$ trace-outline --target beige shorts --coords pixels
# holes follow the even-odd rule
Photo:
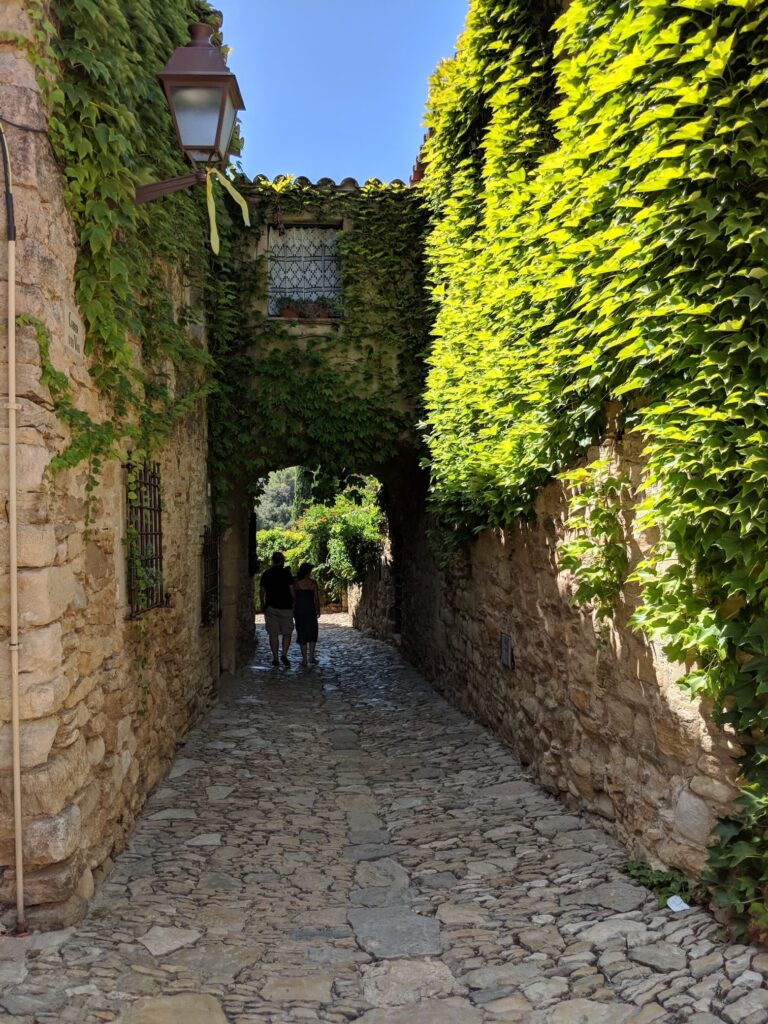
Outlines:
[[[270,637],[287,636],[292,634],[294,625],[293,614],[292,609],[279,609],[268,607],[265,610],[265,628]]]

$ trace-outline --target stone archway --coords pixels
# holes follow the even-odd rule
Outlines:
[[[221,664],[223,673],[234,673],[246,664],[253,653],[255,600],[253,551],[255,541],[253,523],[253,498],[242,491],[233,499],[229,521],[223,532],[221,550],[222,592],[221,619]],[[388,572],[400,577],[402,546],[398,546],[397,540],[410,520],[419,523],[417,508],[422,508],[425,493],[423,474],[419,467],[416,450],[412,443],[404,440],[394,455],[383,464],[359,465],[359,475],[375,477],[382,485],[382,505],[387,521],[388,549],[395,557],[388,560]],[[394,587],[395,600],[388,602],[386,616],[390,624],[383,632],[399,632],[401,613],[401,590]],[[292,454],[289,450],[281,460],[287,465],[292,465]]]
[[[321,181],[269,182],[238,183],[250,206],[252,227],[246,231],[230,224],[226,250],[221,258],[220,275],[231,287],[218,292],[209,311],[211,347],[223,351],[222,401],[214,406],[212,429],[213,461],[231,484],[222,549],[222,668],[234,672],[252,644],[253,597],[248,562],[251,493],[271,470],[292,465],[319,466],[343,480],[350,474],[374,475],[383,482],[396,478],[403,451],[413,447],[418,404],[425,370],[423,359],[429,327],[422,252],[425,212],[418,194],[398,181],[391,184]],[[217,408],[224,409],[227,422],[217,422]],[[226,295],[238,296],[228,306]]]

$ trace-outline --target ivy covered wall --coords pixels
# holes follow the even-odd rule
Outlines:
[[[768,87],[764,61],[768,12],[761,0],[574,0],[564,15],[555,0],[474,0],[457,57],[441,66],[433,82],[424,189],[374,183],[347,190],[326,183],[238,181],[253,211],[254,230],[230,221],[220,199],[221,254],[208,254],[203,196],[195,189],[142,208],[133,202],[135,185],[185,171],[155,76],[194,19],[214,17],[208,4],[190,1],[30,0],[36,33],[2,40],[23,48],[38,70],[77,250],[75,293],[85,324],[91,377],[104,403],[87,413],[51,360],[46,329],[36,322],[44,378],[72,442],[55,460],[61,468],[86,463],[97,476],[107,459],[160,448],[186,414],[208,396],[211,467],[223,511],[234,486],[252,496],[267,470],[288,464],[319,465],[339,478],[392,464],[418,419],[431,313],[423,294],[425,207],[430,217],[427,254],[436,318],[425,401],[434,512],[453,541],[530,514],[542,485],[571,466],[602,434],[608,406],[618,409],[618,429],[643,434],[649,477],[639,516],[662,537],[637,574],[646,586],[637,624],[691,668],[684,685],[714,699],[720,717],[744,739],[744,820],[722,823],[712,877],[722,901],[766,928],[765,836],[768,807],[768,614],[765,373],[766,235],[764,221]],[[343,219],[344,320],[322,331],[287,325],[264,314],[265,254],[259,241],[268,225],[309,217]],[[585,573],[582,596],[606,604],[623,567],[613,559],[605,571]],[[582,485],[602,495],[601,526],[610,536],[610,482],[587,476]],[[189,326],[204,303],[211,351]]]
[[[400,183],[385,184],[375,180],[338,186],[329,180],[312,185],[305,179],[238,179],[237,185],[250,204],[252,228],[244,228],[237,219],[225,223],[221,255],[213,260],[206,305],[212,351],[216,362],[216,394],[211,406],[211,458],[218,471],[219,494],[223,509],[232,482],[255,494],[268,471],[290,465],[320,466],[325,475],[344,480],[353,474],[378,472],[397,455],[399,445],[415,444],[415,425],[420,408],[430,321],[425,292],[423,244],[426,218],[420,195]],[[301,224],[338,223],[343,317],[314,323],[267,315],[268,268],[267,229]]]
[[[660,539],[636,574],[645,587],[635,624],[690,669],[682,685],[714,700],[719,720],[737,730],[743,743],[743,820],[722,822],[710,862],[718,899],[763,931],[767,927],[768,725],[768,522],[766,376],[766,181],[768,177],[768,72],[765,67],[768,9],[760,0],[641,0],[629,5],[611,0],[574,0],[553,27],[558,9],[532,0],[474,0],[457,56],[441,66],[432,82],[424,191],[434,219],[427,247],[438,314],[426,394],[433,509],[454,539],[531,514],[542,484],[571,466],[602,435],[608,403],[618,403],[619,431],[641,431],[649,475],[639,508],[641,526],[659,529]],[[615,588],[613,561],[582,593],[599,599]]]
[[[74,291],[86,328],[85,348],[93,381],[110,408],[107,418],[93,418],[77,407],[66,379],[50,361],[45,333],[39,325],[45,383],[50,389],[58,415],[71,431],[70,446],[55,460],[57,469],[87,460],[96,477],[105,458],[155,449],[167,439],[175,424],[210,391],[210,360],[188,323],[200,318],[199,299],[206,271],[204,205],[199,189],[175,194],[160,203],[135,206],[136,185],[185,173],[185,165],[156,75],[176,46],[187,43],[189,23],[202,19],[217,24],[217,16],[206,0],[174,0],[161,4],[140,0],[126,5],[115,0],[30,0],[25,9],[35,27],[33,38],[18,38],[37,70],[48,113],[48,134],[65,186],[64,198],[77,236],[78,256]]]

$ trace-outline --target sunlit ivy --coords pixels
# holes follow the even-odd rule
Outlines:
[[[438,312],[426,398],[434,510],[451,529],[469,532],[531,514],[540,486],[572,465],[601,435],[606,401],[621,403],[621,427],[643,433],[649,485],[639,513],[641,525],[659,527],[662,541],[637,574],[645,586],[636,624],[662,643],[671,657],[697,665],[682,684],[714,699],[719,719],[739,732],[744,748],[743,820],[721,824],[711,862],[716,898],[758,931],[768,930],[768,568],[768,394],[765,383],[768,370],[768,230],[765,225],[768,172],[768,6],[761,0],[574,0],[552,28],[538,0],[475,0],[455,59],[443,65],[433,81],[425,190],[433,215],[428,254]]]

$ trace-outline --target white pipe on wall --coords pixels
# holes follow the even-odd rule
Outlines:
[[[6,135],[0,123],[0,143],[3,159],[8,237],[7,245],[8,283],[8,352],[7,356],[8,378],[8,480],[9,484],[8,505],[10,604],[10,635],[12,730],[12,754],[17,930],[22,931],[26,926],[24,895],[23,837],[22,820],[19,685],[19,633],[18,588],[16,431],[18,406],[16,392],[16,250],[12,176]]]

